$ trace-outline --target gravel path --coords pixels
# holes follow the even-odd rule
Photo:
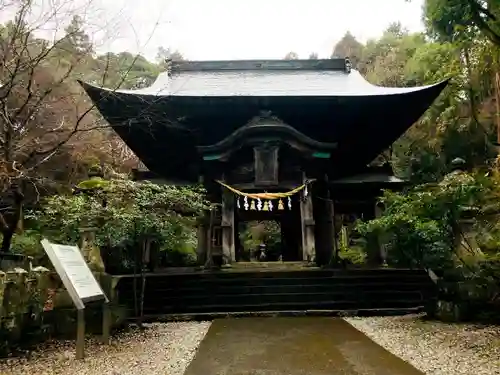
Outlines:
[[[107,375],[155,375],[182,375],[193,357],[199,344],[210,327],[210,322],[178,322],[146,325],[146,330],[133,329],[114,337],[110,346],[101,345],[94,339],[88,339],[86,349],[86,360],[76,361],[74,357],[74,342],[56,342],[45,345],[38,351],[32,353],[31,358],[0,360],[0,375],[28,375],[61,374],[84,375],[98,374]],[[345,318],[345,320],[389,351],[405,360],[428,375],[500,375],[500,326],[482,326],[466,324],[450,324],[423,320],[417,315],[398,317]]]
[[[135,329],[112,338],[112,345],[106,346],[100,344],[93,339],[88,340],[86,348],[86,358],[82,361],[75,360],[74,342],[58,343],[53,343],[32,354],[31,359],[13,359],[0,361],[0,375],[50,375],[54,374],[91,375],[95,374],[104,375],[153,375],[157,374],[166,375],[182,375],[194,355],[199,344],[208,330],[210,322],[177,322],[171,323],[144,325],[148,328],[143,331]]]
[[[428,375],[493,375],[500,374],[500,326],[482,326],[467,324],[451,324],[422,320],[420,316],[410,315],[411,316],[395,317],[347,318],[345,320],[389,351],[405,360]]]

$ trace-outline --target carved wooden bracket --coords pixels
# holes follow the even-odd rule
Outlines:
[[[301,151],[320,152],[324,152],[328,153],[337,147],[337,143],[328,143],[317,141],[300,132],[296,129],[284,123],[278,118],[274,116],[269,112],[265,112],[253,118],[244,126],[239,128],[227,137],[213,145],[199,146],[198,150],[203,156],[204,160],[227,160],[232,152],[240,148],[243,144],[253,146],[257,146],[272,139],[290,144],[292,147],[300,149]]]

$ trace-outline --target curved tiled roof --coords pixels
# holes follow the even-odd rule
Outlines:
[[[168,72],[161,74],[153,85],[144,89],[111,91],[83,83],[83,87],[104,117],[151,171],[171,180],[196,182],[203,168],[200,147],[215,145],[236,132],[264,110],[280,119],[283,123],[315,141],[336,144],[326,167],[330,176],[348,175],[365,166],[409,128],[427,109],[446,86],[446,81],[430,86],[407,88],[391,88],[375,86],[366,81],[357,71],[351,70],[347,60],[342,59],[324,60],[273,60],[181,62],[172,64]]]
[[[334,71],[252,71],[230,72],[188,72],[171,76],[167,73],[162,73],[152,86],[144,89],[127,91],[130,93],[142,95],[196,96],[356,96],[401,94],[420,90],[424,87],[406,88],[389,88],[372,85],[363,78],[358,71],[353,70],[349,73]]]
[[[405,88],[382,87],[374,85],[365,80],[358,71],[344,68],[344,59],[336,60],[299,60],[281,61],[263,60],[216,62],[178,62],[167,72],[161,73],[150,87],[134,90],[117,90],[118,93],[152,96],[184,96],[213,97],[252,96],[363,96],[402,94],[421,90],[429,86]]]

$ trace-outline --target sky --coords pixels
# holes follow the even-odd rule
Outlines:
[[[43,34],[53,34],[57,28],[60,32],[69,14],[77,13],[84,16],[99,52],[110,51],[116,52],[125,51],[144,54],[148,59],[154,59],[159,46],[179,51],[190,60],[282,58],[290,51],[297,52],[301,58],[307,58],[312,51],[324,58],[329,57],[335,44],[348,30],[360,41],[378,37],[391,22],[399,22],[411,31],[422,30],[421,11],[423,0],[352,0],[346,1],[334,0],[44,0],[38,0],[40,13],[36,19],[44,23],[40,15],[51,13],[46,10],[59,4],[61,14],[57,23],[45,24]]]

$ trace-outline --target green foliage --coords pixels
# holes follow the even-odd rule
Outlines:
[[[411,59],[419,47],[425,45],[425,37],[421,34],[410,34],[399,27],[394,26],[388,28],[379,40],[370,40],[367,44],[363,52],[362,62],[360,64],[360,69],[365,75],[368,80],[377,84],[390,87],[406,87],[414,84],[408,78],[405,74],[405,67],[409,59]]]
[[[332,53],[332,57],[340,57],[342,58],[349,57],[353,65],[353,67],[357,68],[360,60],[362,58],[363,50],[364,46],[358,41],[356,39],[350,32],[346,32],[346,33],[338,43],[336,44]]]
[[[462,39],[444,41],[430,40],[422,33],[410,33],[399,24],[394,24],[389,26],[380,39],[369,40],[363,49],[358,68],[371,83],[386,86],[398,86],[402,87],[431,84],[450,78],[449,85],[440,97],[436,100],[415,125],[394,144],[390,158],[396,174],[417,184],[438,181],[449,171],[449,164],[456,157],[463,157],[473,166],[486,167],[494,156],[496,151],[492,144],[496,136],[495,121],[496,109],[492,104],[495,92],[494,75],[499,69],[499,50],[479,35],[463,35]]]
[[[17,253],[33,257],[36,264],[39,264],[41,259],[44,258],[45,254],[40,242],[42,240],[42,236],[39,232],[31,230],[27,230],[22,233],[14,235],[12,241],[12,252]]]
[[[161,65],[158,65],[148,61],[145,57],[134,55],[128,52],[123,52],[116,54],[109,52],[96,58],[93,63],[93,67],[92,77],[87,79],[97,84],[114,89],[117,88],[136,89],[148,86],[152,84],[158,75],[163,69]]]
[[[246,258],[250,259],[250,254],[258,249],[260,244],[265,244],[268,256],[272,259],[279,257],[281,250],[281,229],[279,223],[270,219],[269,221],[256,221],[245,223],[245,226],[239,231],[240,239],[243,249]]]
[[[404,193],[385,192],[381,202],[386,208],[382,216],[365,223],[359,223],[357,229],[364,235],[371,233],[377,234],[385,241],[389,251],[389,261],[394,264],[409,266],[422,266],[430,268],[439,268],[450,266],[453,259],[454,249],[454,240],[457,234],[459,220],[465,215],[476,209],[476,205],[481,202],[487,189],[483,181],[475,176],[459,172],[455,172],[448,175],[439,184],[428,184],[417,186]]]
[[[186,254],[193,251],[196,242],[195,229],[196,220],[203,210],[210,206],[204,198],[203,191],[200,187],[181,187],[158,185],[148,182],[136,182],[125,180],[111,180],[98,185],[100,189],[92,194],[64,195],[53,196],[45,200],[41,210],[33,213],[30,219],[37,222],[39,231],[52,240],[64,243],[76,243],[80,237],[79,232],[82,227],[97,227],[96,244],[102,248],[115,249],[116,253],[121,253],[124,258],[130,257],[130,249],[137,251],[140,241],[147,238],[157,243],[162,251]],[[133,259],[124,260],[129,266]]]
[[[89,36],[84,30],[85,24],[84,20],[78,15],[74,15],[70,23],[65,29],[65,37],[63,41],[64,47],[74,49],[73,53],[83,53],[90,54],[93,50],[93,46]]]
[[[174,62],[178,61],[182,61],[185,59],[184,58],[181,52],[177,50],[172,51],[170,48],[165,48],[161,46],[158,49],[155,59],[158,65],[164,70],[168,69],[167,64],[167,60],[173,61]]]
[[[500,13],[500,7],[496,0],[426,0],[424,4],[424,20],[428,29],[434,36],[448,40],[456,41],[475,34],[478,30],[492,42],[500,47],[500,22],[498,16]]]
[[[351,247],[340,247],[338,254],[340,259],[344,260],[351,264],[358,265],[362,265],[366,263],[367,257],[367,253],[362,247],[358,246],[353,246]]]
[[[88,180],[82,181],[77,185],[78,190],[79,189],[86,190],[91,190],[102,189],[108,186],[110,182],[99,177],[95,177]]]
[[[350,264],[360,265],[366,263],[367,257],[367,242],[363,239],[356,239],[355,245],[351,245],[349,238],[349,231],[348,227],[344,226],[340,232],[339,245],[338,254],[339,258]]]

